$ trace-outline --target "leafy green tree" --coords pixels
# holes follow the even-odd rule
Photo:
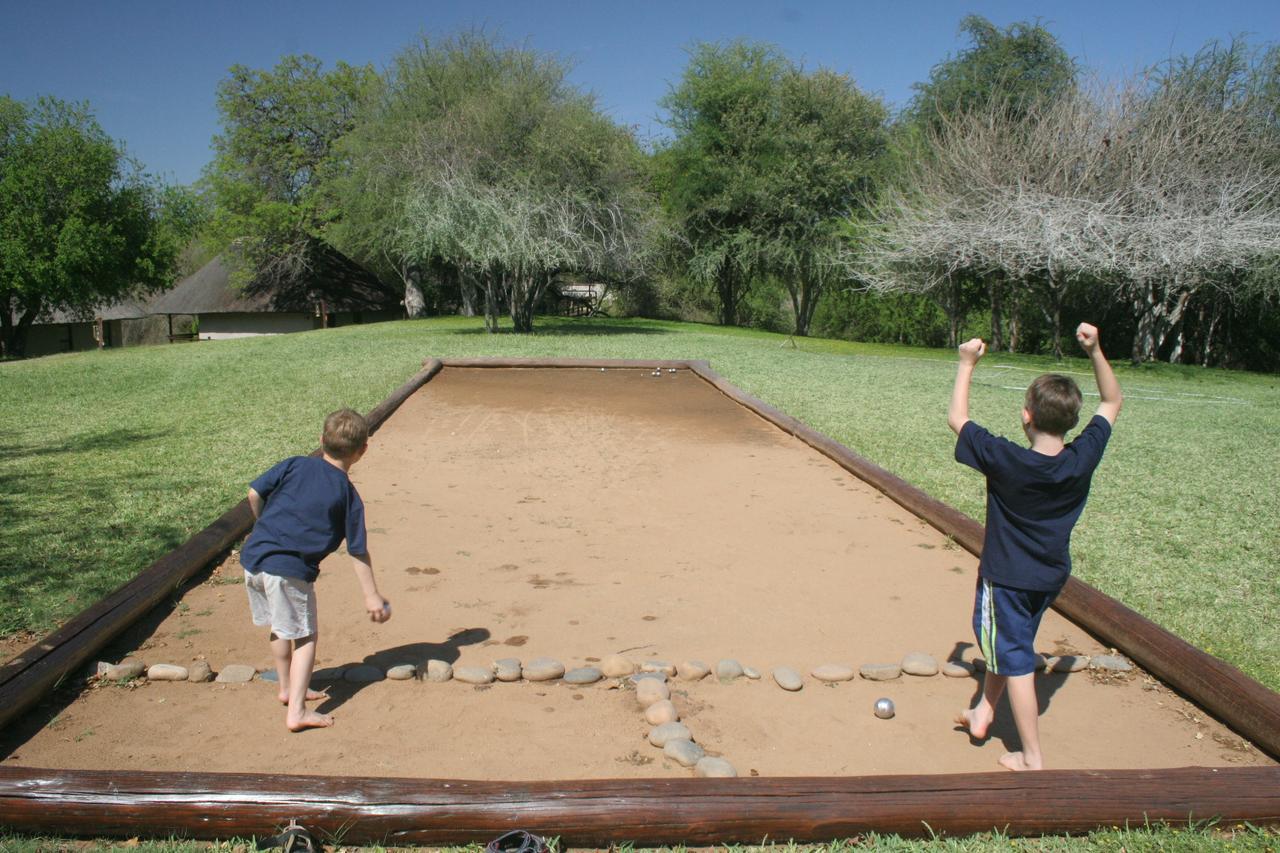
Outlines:
[[[1012,115],[1021,115],[1043,100],[1051,100],[1075,88],[1078,66],[1048,30],[1039,23],[1016,22],[1002,29],[980,15],[972,14],[962,19],[959,30],[971,40],[970,47],[934,66],[927,81],[913,85],[916,93],[903,118],[909,123],[917,123],[935,131],[942,129],[949,117],[975,110],[986,110],[993,101],[1000,101]]]
[[[753,281],[765,272],[771,247],[765,225],[765,212],[770,209],[769,178],[782,152],[776,140],[778,93],[784,78],[793,68],[773,46],[736,41],[726,45],[702,44],[694,49],[678,86],[661,101],[675,139],[655,156],[656,177],[666,211],[674,228],[674,257],[689,277],[713,287],[718,297],[720,324],[735,325],[740,304]]]
[[[667,209],[677,229],[676,255],[685,273],[716,287],[722,324],[733,324],[753,283],[771,275],[783,282],[791,298],[796,334],[806,335],[823,287],[848,276],[849,243],[846,222],[870,192],[886,142],[887,110],[879,100],[860,92],[850,78],[825,69],[807,74],[770,46],[739,41],[724,45],[704,44],[695,49],[679,86],[663,101],[675,138],[655,159]]]
[[[527,50],[503,47],[476,35],[432,47],[425,44],[401,58],[401,68],[428,69],[440,83],[435,100],[418,106],[417,131],[401,141],[400,161],[407,164],[403,211],[395,221],[394,241],[404,258],[417,265],[444,263],[484,294],[487,327],[496,330],[498,305],[506,304],[516,331],[531,331],[534,311],[554,279],[563,272],[587,275],[607,282],[625,282],[645,271],[656,222],[656,204],[641,184],[642,155],[631,134],[600,113],[591,97],[568,85],[562,63]]]
[[[167,287],[178,255],[202,217],[197,197],[185,188],[163,188],[148,178],[102,130],[86,106],[44,97],[29,105],[0,96],[0,325],[4,355],[18,358],[25,354],[27,333],[34,320],[55,310],[88,311],[102,303]]]
[[[269,72],[235,64],[218,87],[217,100],[223,132],[213,138],[215,157],[205,176],[216,204],[210,232],[223,247],[239,240],[239,257],[248,263],[241,275],[263,282],[293,278],[308,265],[313,245],[341,215],[330,191],[330,182],[347,167],[336,144],[353,129],[360,104],[370,98],[380,79],[370,66],[357,67],[341,62],[327,72],[318,58],[305,56],[286,56]]]

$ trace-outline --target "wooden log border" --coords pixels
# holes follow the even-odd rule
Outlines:
[[[1084,832],[1101,827],[1219,819],[1280,824],[1280,767],[1201,768],[809,778],[672,779],[510,782],[169,772],[81,771],[0,766],[0,825],[13,830],[99,837],[151,835],[214,838],[270,834],[292,817],[324,835],[351,843],[443,845],[484,842],[514,827],[561,838],[566,845],[605,847],[626,841],[648,845],[831,841],[873,831],[914,836],[1000,831],[1013,835]],[[1068,618],[1128,656],[1276,758],[1280,758],[1280,697],[1237,670],[1193,647],[1088,585],[1073,579],[1054,605]],[[0,725],[5,725],[247,532],[252,520],[244,501],[130,582],[0,668]],[[810,427],[732,386],[703,360],[428,359],[422,370],[368,414],[374,429],[444,367],[688,369],[738,403],[824,454],[977,555],[981,552],[982,526]]]

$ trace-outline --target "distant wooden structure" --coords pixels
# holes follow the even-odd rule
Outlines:
[[[26,341],[26,355],[30,357],[146,343],[158,343],[164,341],[163,320],[154,319],[148,298],[129,298],[80,311],[59,310],[35,321],[28,329]]]
[[[223,252],[152,303],[151,312],[167,316],[190,315],[196,317],[197,336],[201,339],[221,339],[285,333],[398,319],[404,316],[400,293],[381,282],[373,273],[325,243],[315,241],[304,272],[269,282],[253,278],[240,287],[235,280],[232,258]],[[183,338],[169,330],[174,339]]]

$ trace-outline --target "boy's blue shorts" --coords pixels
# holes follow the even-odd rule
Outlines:
[[[973,622],[980,652],[985,659],[987,671],[998,675],[1009,676],[1025,675],[1036,671],[1039,658],[1034,649],[1034,641],[1042,616],[1057,596],[1057,591],[1041,591],[1021,589],[1000,585],[979,576],[976,589]]]

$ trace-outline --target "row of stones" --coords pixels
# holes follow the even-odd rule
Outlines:
[[[542,657],[523,663],[514,657],[496,660],[489,666],[454,666],[443,660],[429,660],[421,670],[413,663],[397,664],[385,670],[370,664],[317,670],[313,677],[317,681],[375,682],[383,679],[410,680],[420,676],[431,682],[457,681],[479,685],[500,682],[563,680],[566,684],[589,685],[606,678],[622,678],[641,671],[698,682],[712,673],[712,668],[695,659],[677,665],[651,659],[640,664],[616,654],[597,665],[568,669],[556,659]],[[904,674],[926,678],[940,674],[954,678],[969,677],[986,665],[980,657],[971,662],[948,660],[941,664],[932,656],[921,652],[908,653],[899,663],[864,664],[857,669],[846,664],[828,663],[815,667],[809,675],[824,683],[851,681],[855,676],[872,681],[895,680]],[[207,661],[197,661],[188,667],[162,663],[149,666],[132,657],[117,664],[98,663],[96,674],[106,680],[127,680],[145,675],[149,681],[177,681],[239,683],[251,681],[259,671],[249,664],[228,664],[215,675]],[[1069,656],[1041,656],[1038,668],[1050,672],[1077,672],[1087,667],[1122,672],[1133,668],[1124,658],[1115,655]],[[713,670],[723,684],[743,677],[754,680],[762,678],[760,672],[733,659],[721,659]],[[805,680],[796,670],[782,665],[771,671],[773,681],[784,690],[799,691]],[[275,681],[274,672],[263,672],[263,680]]]
[[[738,776],[735,767],[724,758],[707,755],[705,749],[696,742],[690,729],[682,722],[671,697],[671,691],[667,682],[668,674],[659,670],[632,675],[631,680],[635,687],[635,697],[647,723],[652,726],[646,738],[652,746],[662,749],[664,755],[686,768],[692,768],[696,776],[712,778],[729,778]]]

